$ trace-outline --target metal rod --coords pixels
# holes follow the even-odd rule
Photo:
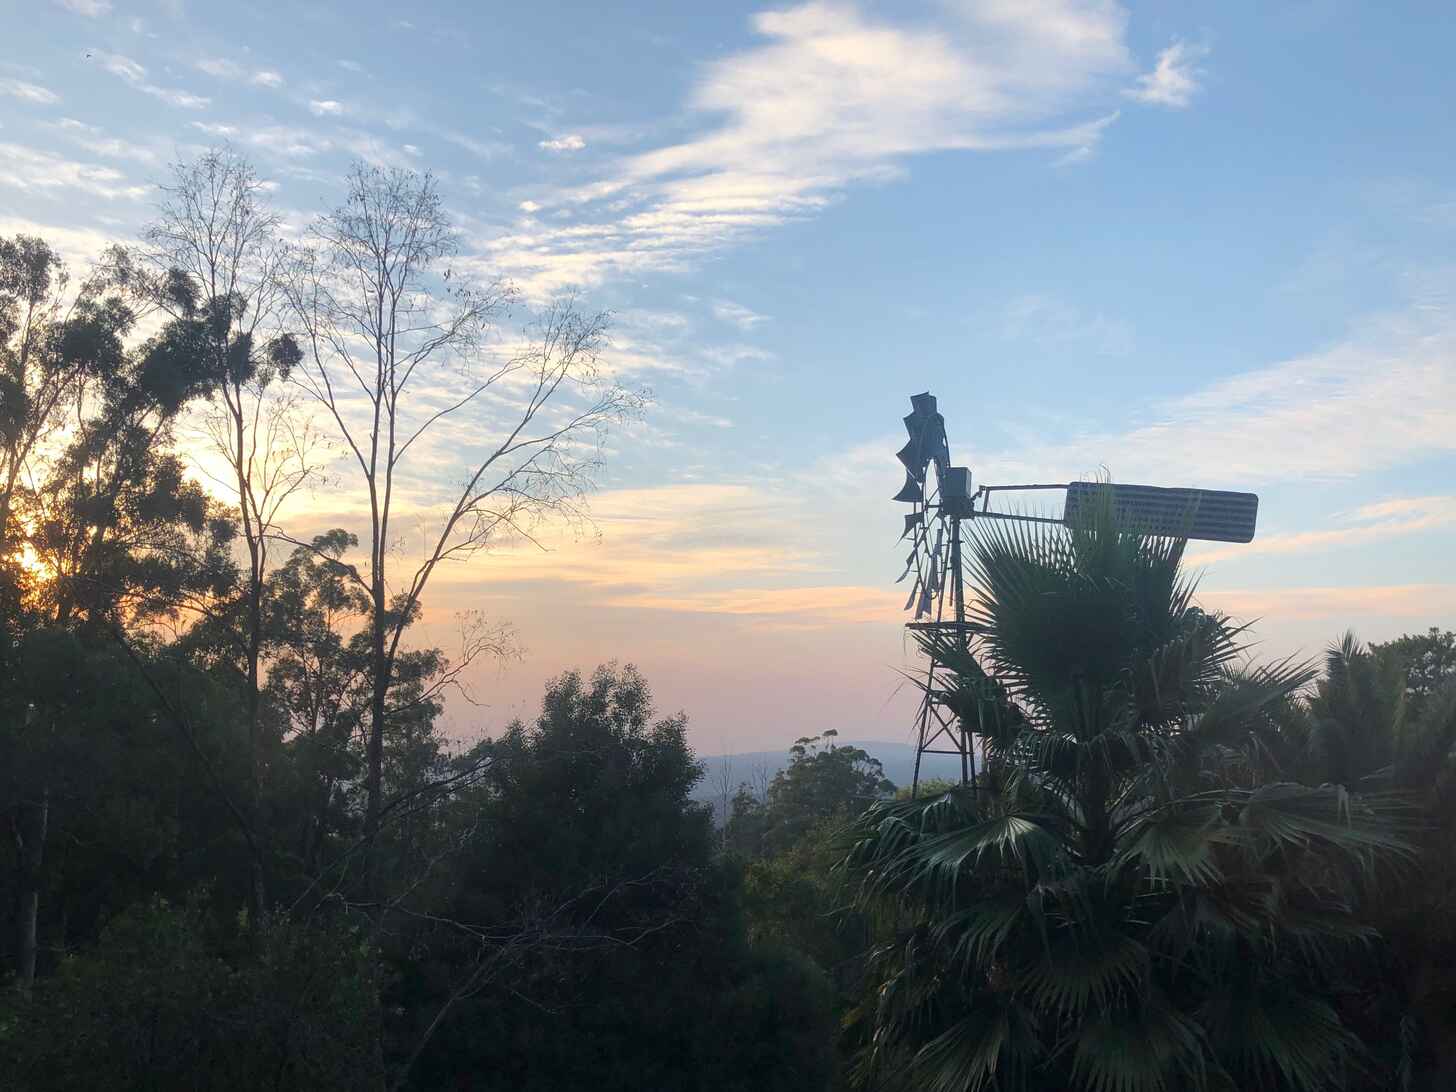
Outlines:
[[[987,493],[998,491],[1015,491],[1048,490],[1058,489],[1065,490],[1069,488],[1069,484],[1065,483],[1058,484],[1036,484],[993,486],[982,485],[978,492]]]
[[[1058,525],[1064,525],[1064,521],[1059,518],[1032,516],[986,511],[980,511],[975,514],[975,518],[989,518]]]

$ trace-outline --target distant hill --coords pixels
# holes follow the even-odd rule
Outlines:
[[[693,799],[713,804],[716,818],[721,822],[721,806],[724,768],[729,772],[728,796],[732,797],[740,783],[746,782],[760,791],[775,774],[789,765],[791,756],[785,747],[778,751],[759,751],[728,755],[698,756],[707,773],[691,794]],[[882,763],[885,776],[899,788],[910,785],[913,778],[915,747],[906,742],[837,740],[836,747],[859,747]],[[958,780],[960,776],[960,759],[951,755],[927,755],[922,763],[921,780],[939,778]]]

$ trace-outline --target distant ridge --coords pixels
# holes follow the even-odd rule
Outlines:
[[[723,772],[726,766],[729,774],[728,797],[732,796],[744,781],[759,791],[776,773],[789,765],[791,756],[786,746],[783,750],[746,752],[726,755],[699,755],[698,760],[705,768],[705,775],[692,792],[693,799],[714,804],[715,813],[720,809],[723,792]],[[910,743],[878,740],[835,740],[835,747],[859,747],[882,763],[885,776],[899,788],[909,786],[913,778],[915,747]],[[955,755],[926,755],[922,764],[921,779],[940,778],[958,780],[960,776],[960,761]]]

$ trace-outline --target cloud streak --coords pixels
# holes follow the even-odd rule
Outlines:
[[[14,78],[0,78],[0,93],[27,102],[39,105],[50,105],[60,102],[60,96],[40,85]]]
[[[1368,544],[1456,525],[1456,495],[1397,498],[1360,507],[1347,517],[1353,526],[1265,536],[1251,543],[1228,547],[1198,548],[1188,555],[1189,565],[1205,565],[1271,555],[1305,554],[1335,548]]]
[[[84,17],[95,18],[109,14],[112,9],[111,0],[54,0],[57,5]]]
[[[122,173],[114,168],[82,163],[13,143],[0,143],[0,184],[27,192],[56,196],[63,191],[72,191],[109,199],[138,199],[148,195],[149,186],[130,184]]]
[[[200,71],[220,79],[239,81],[244,80],[254,85],[274,89],[282,87],[286,81],[279,72],[268,70],[250,70],[228,58],[204,58],[195,62],[195,67]]]
[[[741,330],[748,331],[769,320],[768,316],[757,313],[742,305],[728,300],[719,300],[712,305],[713,316],[720,321],[736,326]]]
[[[1285,621],[1331,620],[1345,626],[1350,619],[1374,615],[1388,618],[1428,620],[1456,610],[1456,584],[1417,583],[1397,585],[1202,589],[1199,594],[1199,600],[1240,620],[1277,617]]]
[[[707,65],[687,105],[706,125],[693,139],[615,161],[598,181],[556,194],[550,203],[573,218],[569,227],[534,226],[491,241],[484,256],[538,291],[624,274],[685,269],[707,252],[795,218],[814,214],[852,185],[883,183],[901,175],[905,159],[926,152],[1046,149],[1090,154],[1113,113],[1088,106],[1116,94],[1112,83],[1132,67],[1124,40],[1127,14],[1114,3],[1055,0],[1021,6],[984,0],[950,5],[950,19],[895,22],[847,3],[813,2],[752,17],[761,44]]]
[[[1456,366],[1456,316],[1413,308],[1407,313],[1368,323],[1331,348],[1212,383],[1186,396],[1128,408],[1129,428],[1084,432],[1010,448],[981,448],[968,454],[972,466],[992,467],[1002,480],[1035,480],[1047,474],[1057,481],[1109,467],[1116,480],[1229,488],[1303,480],[1338,481],[1398,466],[1422,456],[1456,453]]]
[[[128,159],[147,164],[155,164],[159,158],[153,150],[135,142],[108,136],[100,127],[84,123],[76,119],[67,117],[45,126],[66,141],[95,155],[115,159]]]
[[[538,145],[541,149],[553,152],[574,152],[584,150],[587,145],[583,137],[573,133],[561,137],[542,140]]]
[[[163,87],[147,80],[147,69],[138,62],[123,55],[95,50],[91,53],[105,70],[121,79],[135,89],[176,107],[186,109],[203,109],[210,105],[211,99],[182,89]]]
[[[1143,104],[1176,109],[1187,109],[1201,89],[1202,69],[1198,63],[1209,54],[1208,48],[1177,41],[1159,53],[1154,69],[1138,77],[1135,86],[1122,92],[1126,97]]]

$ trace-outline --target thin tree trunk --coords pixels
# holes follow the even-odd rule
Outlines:
[[[253,585],[250,590],[247,698],[248,706],[250,761],[248,792],[248,815],[255,837],[251,855],[251,896],[253,921],[261,925],[268,911],[261,831],[261,751],[259,669],[261,638],[261,585],[255,569]]]
[[[262,636],[262,604],[265,573],[262,536],[263,528],[254,521],[247,459],[242,385],[238,384],[225,398],[233,423],[234,460],[239,506],[250,561],[248,595],[247,667],[246,696],[248,713],[249,773],[246,812],[254,835],[250,864],[250,895],[253,922],[259,925],[264,921],[268,909],[262,845],[261,802],[262,745],[260,722],[260,689],[259,682]]]
[[[382,753],[390,670],[386,650],[385,594],[382,576],[375,575],[373,594],[374,606],[372,624],[372,683],[370,732],[367,745],[366,806],[364,837],[365,897],[372,902],[379,899],[377,848],[376,844],[380,822],[382,788]]]
[[[17,961],[19,987],[28,994],[34,981],[38,948],[38,914],[44,850],[48,824],[49,790],[47,785],[41,789],[40,799],[22,806],[18,832],[21,853]]]

